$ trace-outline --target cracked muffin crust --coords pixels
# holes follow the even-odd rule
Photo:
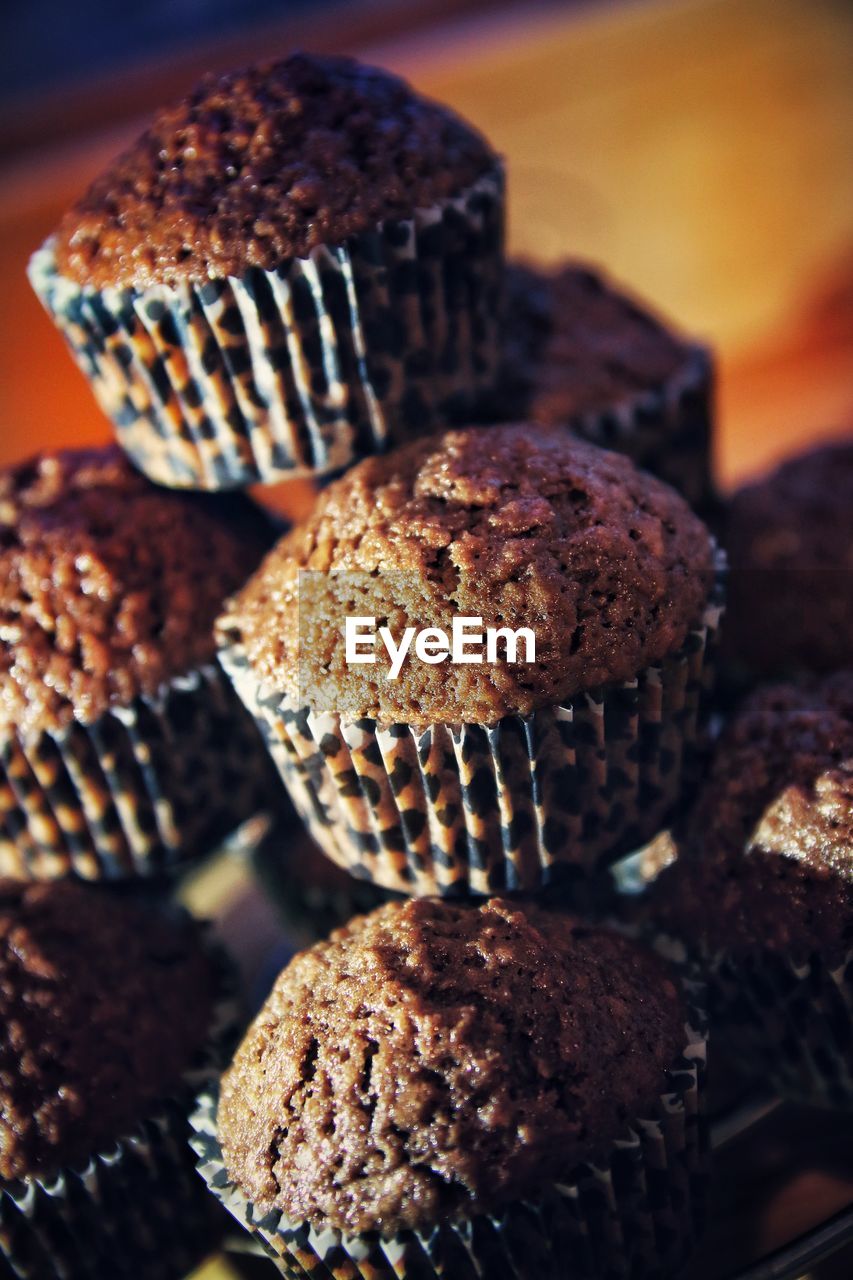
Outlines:
[[[421,97],[399,78],[349,59],[298,53],[286,59],[203,79],[184,100],[158,113],[143,135],[99,177],[61,222],[55,247],[59,272],[81,284],[139,286],[244,274],[251,267],[272,270],[289,257],[304,257],[320,244],[336,245],[386,219],[409,218],[414,211],[460,193],[497,164],[497,158],[480,135],[448,109]]]
[[[213,622],[226,596],[242,584],[259,560],[269,540],[265,517],[246,500],[179,495],[155,487],[134,469],[118,447],[45,454],[0,473],[0,731],[10,727],[25,735],[60,730],[75,718],[88,724],[113,705],[129,705],[138,693],[153,694],[167,681],[214,659]]]
[[[296,957],[282,973],[223,1079],[218,1110],[218,1134],[229,1175],[261,1214],[278,1207],[291,1218],[352,1232],[425,1225],[439,1218],[477,1212],[531,1194],[608,1147],[632,1120],[655,1114],[667,1075],[684,1044],[685,1003],[666,963],[619,935],[543,908],[495,899],[476,905],[421,899],[385,905]]]
[[[707,603],[714,569],[710,534],[678,494],[619,455],[592,446],[559,429],[517,424],[448,432],[361,463],[323,492],[312,515],[278,544],[218,621],[220,641],[239,636],[255,676],[310,707],[352,718],[371,716],[385,723],[466,722],[493,723],[508,714],[525,714],[596,686],[628,679],[678,650]],[[530,627],[536,635],[536,662],[509,664],[500,649],[498,663],[429,665],[408,656],[396,681],[387,679],[387,654],[377,645],[375,666],[347,664],[343,630],[347,616],[373,616],[399,640],[405,628],[450,627],[453,615],[482,617],[484,627]]]
[[[744,703],[719,741],[707,780],[675,843],[678,855],[655,882],[652,899],[654,914],[667,927],[709,951],[749,952],[763,950],[800,955],[815,951],[836,962],[853,946],[853,674],[847,671],[813,684],[766,686]]]
[[[125,1134],[156,1105],[173,1095],[181,1076],[206,1038],[215,989],[215,975],[190,918],[141,906],[99,890],[69,882],[39,885],[2,880],[0,884],[0,1180],[13,1180],[50,1172],[71,1164],[82,1167],[91,1156]]]

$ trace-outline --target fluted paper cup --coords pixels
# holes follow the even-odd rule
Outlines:
[[[720,1030],[725,1032],[727,1050],[743,1073],[768,1083],[772,1089],[794,1100],[834,1109],[853,1110],[853,951],[848,951],[841,962],[833,965],[816,953],[798,960],[768,952],[742,957],[718,954],[710,960],[710,988],[713,1013]]]
[[[62,1169],[54,1175],[0,1184],[0,1276],[8,1280],[179,1280],[201,1261],[222,1228],[220,1218],[196,1171],[190,1140],[188,1113],[198,1090],[208,1087],[227,1063],[241,1029],[240,1006],[232,963],[217,945],[208,943],[217,970],[219,991],[207,1040],[184,1075],[173,1096],[108,1149],[94,1153],[83,1167]]]
[[[210,665],[174,679],[155,696],[139,696],[131,705],[113,707],[89,725],[74,721],[62,731],[29,737],[8,731],[0,736],[0,874],[35,880],[74,876],[87,880],[108,881],[170,877],[207,852],[281,788],[257,730],[217,666]]]
[[[254,268],[242,276],[144,288],[83,286],[58,274],[53,243],[49,239],[29,262],[32,286],[63,335],[126,451],[150,479],[175,488],[222,489],[332,472],[450,419],[460,420],[494,384],[498,364],[503,272],[503,171],[495,169],[458,196],[418,211],[408,220],[387,220],[337,246],[321,246],[305,258],[288,259],[272,272]]]
[[[707,1022],[702,984],[686,978],[689,1012],[684,1051],[668,1072],[667,1086],[652,1114],[633,1123],[603,1161],[578,1167],[565,1181],[552,1184],[535,1200],[514,1202],[500,1212],[438,1223],[431,1229],[349,1235],[331,1227],[315,1228],[278,1212],[260,1215],[228,1176],[217,1136],[217,1088],[202,1089],[192,1120],[200,1173],[222,1204],[255,1237],[285,1277],[324,1277],[339,1280],[478,1280],[499,1276],[522,1280],[641,1280],[651,1276],[675,1274],[691,1253],[702,1230],[707,1179],[707,1135],[703,1107],[706,1060]]]
[[[665,824],[699,758],[713,680],[716,643],[722,612],[723,558],[704,615],[676,654],[629,681],[584,693],[563,704],[522,716],[508,716],[494,724],[382,725],[370,718],[351,721],[295,703],[288,694],[258,681],[247,660],[236,625],[218,656],[240,697],[253,714],[297,808],[319,846],[350,873],[390,890],[423,896],[537,890],[550,885],[569,889],[652,838]]]

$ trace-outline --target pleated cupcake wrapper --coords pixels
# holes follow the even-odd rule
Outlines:
[[[723,558],[703,620],[672,659],[645,670],[634,680],[578,696],[566,705],[537,711],[527,718],[508,716],[492,727],[474,724],[381,727],[372,719],[351,721],[296,705],[287,695],[257,682],[237,637],[218,656],[240,696],[255,717],[296,806],[318,844],[334,860],[358,877],[400,893],[444,895],[537,889],[551,884],[569,889],[658,832],[678,799],[699,748],[713,674],[716,639],[722,613]]]
[[[109,1150],[96,1153],[82,1169],[66,1168],[55,1176],[0,1184],[0,1278],[11,1280],[179,1280],[203,1258],[220,1225],[197,1173],[189,1140],[188,1109],[197,1093],[215,1080],[230,1058],[242,1027],[242,1012],[232,961],[216,943],[208,942],[220,983],[207,1043],[183,1077],[175,1095]]]
[[[352,1235],[291,1220],[277,1210],[261,1216],[228,1177],[217,1135],[218,1088],[202,1089],[191,1119],[200,1172],[212,1191],[235,1218],[253,1234],[284,1276],[328,1280],[491,1280],[641,1280],[671,1274],[688,1257],[703,1227],[708,1143],[704,1111],[707,1032],[704,985],[688,973],[683,978],[689,1008],[685,1049],[668,1073],[667,1088],[653,1117],[638,1121],[613,1147],[607,1161],[579,1166],[567,1181],[551,1184],[537,1199],[515,1202],[499,1213],[439,1224],[433,1229]]]
[[[853,950],[838,967],[832,968],[817,954],[800,963],[769,952],[741,958],[719,953],[710,962],[712,1007],[721,1030],[725,1030],[728,1049],[743,1072],[766,1081],[778,1092],[793,1099],[834,1108],[853,1110]]]
[[[77,722],[56,734],[44,733],[32,740],[15,734],[0,738],[0,872],[20,878],[45,880],[72,875],[91,881],[174,876],[190,860],[212,849],[240,820],[251,815],[269,791],[280,787],[257,730],[217,666],[209,665],[174,680],[155,697],[141,697],[128,707],[115,707],[87,726]]]
[[[497,168],[457,197],[416,212],[410,220],[386,221],[336,247],[319,247],[307,257],[290,259],[273,272],[252,268],[244,276],[146,288],[81,286],[57,273],[54,243],[49,240],[33,257],[28,270],[33,287],[64,336],[127,452],[151,479],[170,486],[215,489],[336,470],[450,417],[460,418],[494,382],[497,365],[503,272],[503,171]]]
[[[640,467],[662,478],[683,494],[693,508],[704,510],[713,498],[711,443],[714,380],[712,358],[706,348],[695,345],[688,348],[682,365],[663,385],[620,401],[607,411],[593,411],[580,415],[569,424],[577,434],[601,446],[626,454]]]

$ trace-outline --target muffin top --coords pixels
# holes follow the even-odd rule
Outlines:
[[[626,679],[677,650],[701,615],[709,592],[713,555],[709,534],[678,494],[622,457],[580,441],[565,431],[526,424],[449,431],[359,464],[325,491],[309,519],[279,542],[219,622],[220,637],[241,639],[254,674],[301,702],[351,718],[370,715],[385,723],[493,722],[510,713],[523,714],[604,683]],[[399,642],[407,627],[451,629],[453,616],[482,617],[484,627],[533,630],[536,661],[508,662],[505,647],[497,646],[498,662],[427,664],[411,650],[394,680],[385,644],[376,644],[374,665],[347,663],[344,641],[346,617],[372,617]],[[530,654],[520,641],[517,658]]]
[[[243,274],[250,267],[272,270],[291,257],[303,257],[320,244],[335,245],[385,219],[400,219],[463,191],[499,162],[483,138],[450,110],[421,97],[397,77],[346,58],[297,54],[230,74],[207,76],[183,101],[158,113],[143,135],[99,177],[60,223],[56,247],[59,274],[90,285],[171,283]]]
[[[222,1081],[217,1129],[229,1175],[261,1213],[277,1207],[291,1218],[354,1232],[426,1225],[442,1218],[490,1208],[531,1193],[606,1149],[632,1120],[656,1116],[667,1073],[685,1046],[685,1003],[664,961],[620,936],[535,906],[495,899],[476,906],[426,898],[383,905],[295,958],[278,979]]]
[[[517,263],[509,268],[506,348],[501,392],[504,417],[513,415],[548,424],[565,424],[585,413],[606,410],[662,386],[686,364],[691,348],[675,336],[653,315],[611,285],[602,275],[577,262],[567,262],[552,272]]]
[[[656,908],[679,931],[710,949],[818,950],[840,955],[853,943],[853,673],[848,671],[813,684],[765,686],[744,703],[718,742],[710,773],[677,841],[678,859],[662,873],[655,887]]]
[[[215,975],[189,917],[143,908],[106,891],[69,881],[37,884],[0,880],[0,1179],[8,1181],[80,1164],[127,1133],[159,1103],[179,1092],[180,1078],[206,1039],[215,988]]]
[[[44,454],[27,463],[0,472],[0,730],[11,727],[24,734],[60,730],[75,717],[88,724],[114,704],[127,705],[139,694],[153,694],[168,680],[213,659],[212,623],[226,596],[245,581],[267,545],[266,521],[245,499],[213,499],[158,489],[134,470],[118,447]]]
[[[853,649],[853,439],[821,447],[790,459],[765,478],[742,488],[732,499],[727,518],[726,538],[732,571],[725,637],[730,654],[761,674],[782,674],[794,670],[823,673],[849,666]]]

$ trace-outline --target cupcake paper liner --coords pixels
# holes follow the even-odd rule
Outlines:
[[[497,369],[503,271],[503,171],[497,168],[457,197],[418,211],[409,220],[387,220],[335,247],[319,247],[307,257],[289,259],[273,272],[254,268],[242,276],[145,288],[81,286],[57,273],[54,245],[50,239],[32,258],[29,270],[32,286],[64,336],[128,454],[150,479],[174,487],[218,489],[334,471],[451,417],[460,418],[494,382]]]
[[[552,884],[568,888],[650,839],[662,827],[681,794],[699,752],[713,674],[715,642],[722,613],[723,561],[703,618],[676,655],[627,682],[584,693],[564,705],[501,720],[496,724],[379,725],[374,719],[347,721],[332,713],[316,713],[256,680],[238,638],[220,651],[220,661],[260,727],[296,807],[320,847],[351,874],[397,892],[421,895],[533,890]]]
[[[96,1153],[83,1168],[65,1168],[56,1175],[0,1184],[0,1279],[5,1280],[176,1280],[197,1264],[215,1241],[221,1223],[197,1173],[189,1140],[188,1110],[194,1096],[225,1067],[241,1030],[240,1007],[232,964],[220,947],[209,944],[219,977],[220,990],[207,1043],[181,1079],[181,1088],[152,1115],[108,1150]]]
[[[799,963],[787,957],[768,952],[742,957],[716,955],[710,963],[712,1010],[731,1057],[743,1073],[767,1081],[774,1090],[795,1100],[838,1109],[853,1110],[853,951],[834,969],[816,953]]]
[[[76,721],[58,733],[43,733],[32,739],[10,734],[0,740],[0,873],[20,878],[45,880],[71,875],[90,880],[153,878],[176,874],[185,862],[212,849],[228,832],[280,787],[256,729],[217,666],[211,665],[169,682],[157,696],[140,696],[128,707],[114,707],[88,726]]]
[[[660,477],[681,493],[695,509],[704,510],[711,504],[714,494],[711,451],[714,379],[712,358],[706,348],[694,345],[689,348],[682,366],[665,384],[615,404],[611,411],[589,411],[568,424],[578,435],[599,445],[627,455],[640,467]]]
[[[258,1238],[283,1275],[314,1280],[500,1280],[646,1280],[651,1276],[670,1275],[689,1257],[703,1226],[708,1144],[703,1109],[707,1030],[703,985],[687,978],[689,1013],[685,1050],[668,1073],[667,1088],[653,1117],[639,1121],[614,1145],[607,1161],[579,1166],[566,1182],[554,1183],[536,1200],[514,1202],[496,1214],[478,1214],[468,1219],[441,1223],[428,1230],[405,1229],[388,1236],[373,1232],[355,1236],[289,1219],[278,1210],[260,1216],[228,1176],[217,1137],[218,1089],[203,1089],[191,1120],[200,1172],[210,1188],[235,1218]]]

